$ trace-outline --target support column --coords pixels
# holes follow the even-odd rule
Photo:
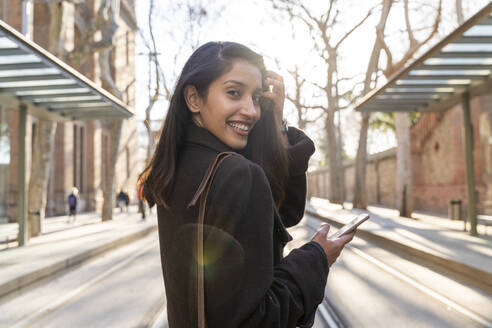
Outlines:
[[[18,205],[18,218],[17,218],[19,227],[18,240],[18,246],[24,246],[27,242],[27,201],[26,178],[26,131],[27,109],[25,105],[21,104],[19,108],[18,153]]]
[[[477,235],[477,217],[476,202],[475,179],[474,167],[473,148],[473,135],[470,110],[470,96],[468,90],[463,94],[462,101],[464,132],[464,139],[466,166],[467,191],[468,197],[468,219],[471,225],[470,233],[473,237]]]

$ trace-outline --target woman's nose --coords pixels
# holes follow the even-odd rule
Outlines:
[[[250,118],[256,118],[259,116],[260,110],[259,106],[256,106],[254,101],[253,99],[249,99],[243,104],[241,112],[245,115]]]

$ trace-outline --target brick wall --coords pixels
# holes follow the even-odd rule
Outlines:
[[[482,158],[483,168],[481,175],[477,176],[477,179],[483,181],[484,187],[483,193],[479,195],[483,201],[483,214],[492,215],[492,95],[488,95],[480,98],[479,103],[481,110],[479,117],[479,132],[481,143],[481,147],[479,151],[483,154]]]
[[[466,170],[464,144],[464,132],[462,110],[460,105],[456,105],[443,113],[441,120],[434,128],[429,136],[423,143],[420,152],[413,153],[414,193],[414,204],[416,209],[428,210],[446,213],[449,201],[453,199],[461,199],[465,209],[467,205]],[[478,201],[477,208],[480,213],[484,213],[484,200],[486,185],[483,178],[484,164],[484,154],[479,126],[480,115],[483,111],[480,98],[473,98],[471,102],[472,114],[474,157],[475,183],[478,194]]]
[[[463,208],[467,207],[467,194],[465,164],[465,154],[463,140],[464,129],[463,124],[462,110],[459,104],[444,112],[423,114],[419,121],[411,130],[412,167],[414,191],[414,205],[415,209],[447,213],[449,200],[458,199],[462,200]],[[492,215],[492,95],[485,95],[471,99],[473,134],[475,180],[478,197],[477,212]],[[394,207],[396,200],[396,156],[393,150],[369,156],[367,164],[366,190],[368,197],[368,203],[375,203]],[[321,189],[319,180],[327,180],[329,173],[326,169],[309,172],[309,195],[327,198],[329,188],[325,184]],[[354,183],[354,165],[349,164],[345,166],[346,194],[346,199],[352,202]]]
[[[0,0],[0,18],[8,24],[19,31],[21,31],[22,23],[22,4],[20,0],[15,1],[11,0]]]
[[[389,206],[394,206],[395,202],[396,182],[396,164],[395,149],[391,149],[387,151],[369,156],[367,164],[366,189],[369,203],[377,203]],[[325,168],[318,170],[308,172],[309,187],[308,185],[308,197],[314,197],[329,198],[329,170]],[[345,182],[346,188],[346,193],[345,197],[347,201],[353,201],[353,195],[355,180],[355,166],[353,162],[344,165]]]

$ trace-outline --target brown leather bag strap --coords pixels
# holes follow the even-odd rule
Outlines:
[[[205,312],[204,287],[204,273],[203,244],[204,230],[203,232],[207,197],[215,174],[217,169],[224,160],[231,155],[237,154],[233,152],[223,152],[218,154],[214,160],[210,164],[206,171],[205,175],[196,192],[192,200],[188,205],[188,208],[195,205],[199,197],[200,200],[198,220],[197,243],[198,275],[197,280],[197,328],[206,328]]]

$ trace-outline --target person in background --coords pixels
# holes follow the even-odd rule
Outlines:
[[[121,189],[117,196],[117,205],[120,209],[120,212],[123,212],[123,207],[125,207],[127,212],[128,210],[128,205],[129,199],[127,194],[122,190]]]
[[[68,197],[67,200],[69,208],[69,210],[68,223],[72,222],[71,218],[73,217],[73,222],[75,222],[76,216],[77,204],[78,200],[77,197],[78,193],[78,189],[75,187],[73,187],[71,193]]]

